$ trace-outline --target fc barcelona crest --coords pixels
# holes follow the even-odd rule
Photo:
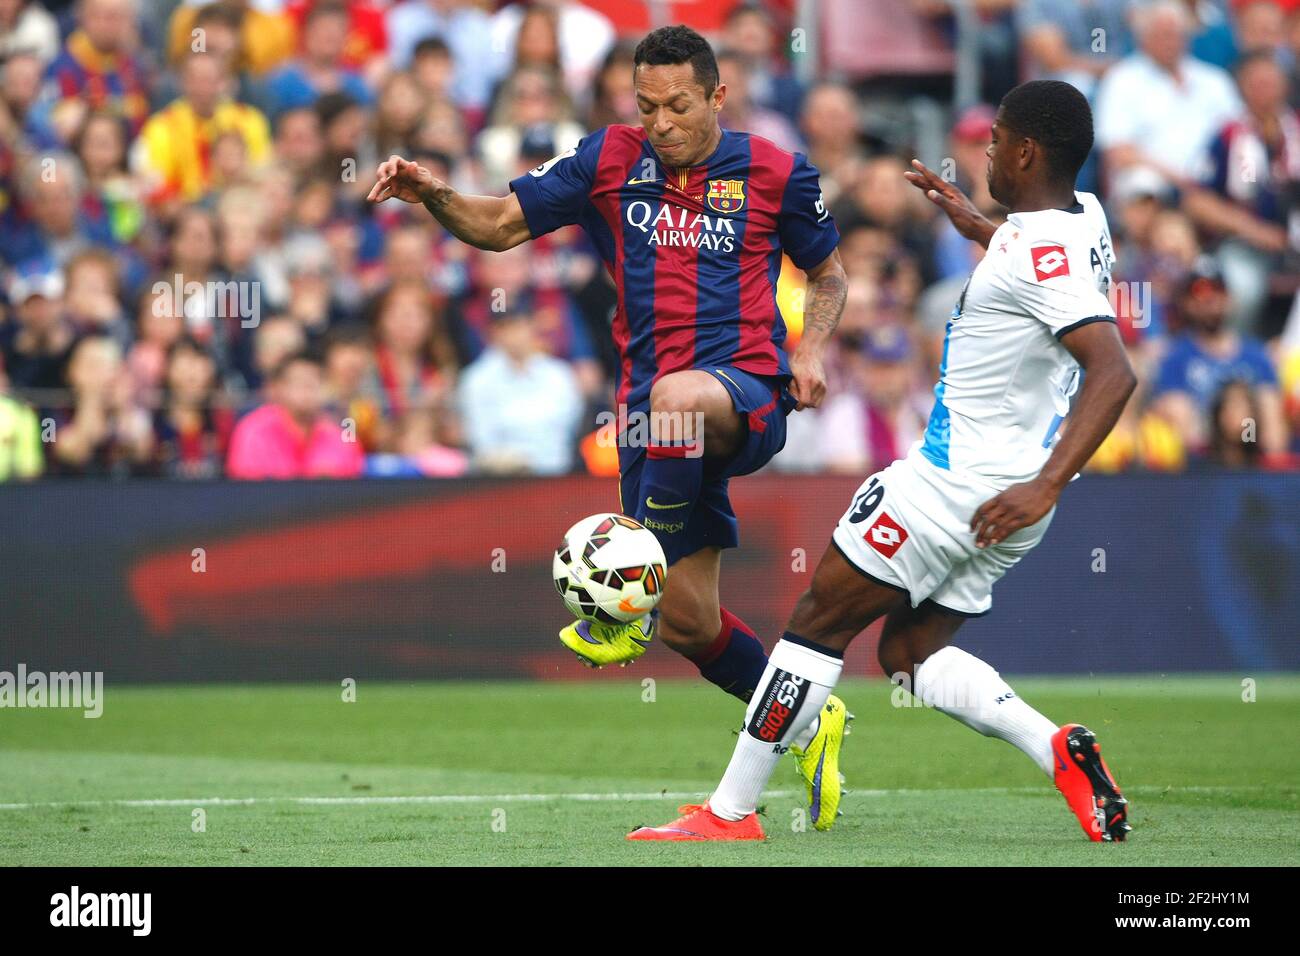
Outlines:
[[[725,213],[734,213],[742,209],[745,203],[744,180],[708,180],[706,194],[707,205],[716,212]]]

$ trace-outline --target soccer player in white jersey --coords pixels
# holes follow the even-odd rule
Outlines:
[[[993,584],[1042,539],[1062,491],[1112,429],[1135,386],[1107,295],[1113,258],[1107,221],[1094,195],[1074,191],[1076,177],[1093,144],[1089,103],[1074,87],[1059,81],[1035,81],[1019,86],[1004,97],[993,126],[987,175],[992,196],[1010,210],[1006,222],[995,228],[962,193],[916,161],[906,177],[949,217],[960,232],[989,250],[968,281],[948,325],[935,402],[924,437],[906,455],[863,483],[835,529],[808,591],[800,598],[752,699],[731,762],[710,800],[663,827],[643,827],[628,835],[633,840],[727,840],[764,838],[754,809],[780,754],[817,715],[840,675],[844,649],[865,627],[884,616],[878,654],[883,671],[923,701],[984,735],[1003,739],[1025,752],[1053,781],[1092,841],[1124,840],[1128,831],[1127,803],[1101,757],[1095,734],[1078,724],[1057,725],[1021,699],[990,665],[949,643],[965,619],[989,612]]]

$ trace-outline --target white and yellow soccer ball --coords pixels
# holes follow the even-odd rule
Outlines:
[[[634,621],[653,610],[661,599],[666,578],[666,559],[662,548],[654,533],[633,519],[615,513],[600,513],[581,519],[569,529],[553,560],[553,577],[556,588],[571,613],[592,623],[615,624]]]

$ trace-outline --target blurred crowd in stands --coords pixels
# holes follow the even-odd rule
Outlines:
[[[402,0],[81,0],[77,3],[0,1],[0,480],[44,475],[214,477],[612,473],[615,452],[596,440],[596,415],[612,403],[611,285],[593,248],[575,227],[502,253],[481,253],[450,238],[421,205],[365,203],[377,162],[396,152],[465,191],[503,195],[509,181],[607,123],[637,123],[631,51],[649,26],[647,4],[620,0]],[[830,391],[821,409],[794,414],[778,471],[866,474],[901,456],[925,427],[947,319],[982,249],[962,239],[901,176],[912,155],[953,179],[995,218],[984,175],[993,104],[1021,79],[1053,77],[1076,83],[1095,103],[1097,150],[1079,185],[1104,197],[1118,254],[1113,297],[1141,390],[1090,467],[1105,472],[1217,466],[1290,469],[1300,457],[1300,0],[973,0],[980,102],[954,106],[955,50],[972,48],[946,0],[719,1],[659,5],[714,39],[728,96],[721,122],[810,155],[841,233],[850,294],[828,367]],[[783,274],[781,304],[797,341],[800,275]],[[923,129],[936,118],[943,138],[922,156]],[[845,56],[845,23],[862,30]]]

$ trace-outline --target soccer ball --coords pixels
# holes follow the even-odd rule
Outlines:
[[[662,595],[666,576],[666,560],[662,547],[653,533],[635,520],[619,514],[601,513],[580,520],[569,529],[553,560],[553,577],[556,588],[571,613],[590,622],[608,624],[627,623],[642,617],[656,607]]]

